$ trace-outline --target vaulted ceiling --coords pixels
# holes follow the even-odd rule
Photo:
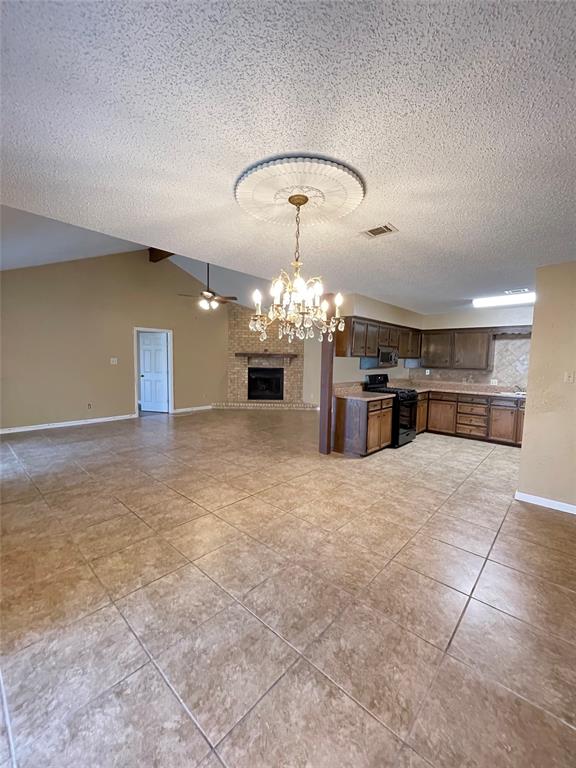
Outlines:
[[[533,285],[535,266],[576,259],[576,166],[576,5],[572,2],[295,2],[226,1],[176,2],[25,3],[3,2],[3,204],[136,243],[141,243],[268,278],[291,259],[292,231],[251,219],[234,203],[233,184],[240,171],[257,160],[288,152],[318,153],[349,163],[366,179],[367,197],[356,211],[335,223],[306,228],[303,211],[303,261],[310,272],[323,274],[329,287],[360,293],[423,312],[440,311],[466,303],[473,296]],[[389,221],[400,231],[371,241],[359,232]]]

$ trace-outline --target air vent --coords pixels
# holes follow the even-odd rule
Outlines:
[[[519,288],[517,289],[512,289],[506,290],[505,289],[504,294],[508,295],[512,295],[529,293],[532,290],[528,288]]]
[[[367,237],[372,238],[390,234],[398,231],[398,229],[391,224],[387,223],[368,230],[364,231],[364,233]]]

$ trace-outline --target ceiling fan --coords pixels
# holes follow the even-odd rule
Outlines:
[[[206,264],[207,269],[206,286],[205,290],[201,291],[200,298],[189,294],[179,294],[177,295],[193,298],[199,298],[198,305],[204,310],[217,309],[220,304],[225,304],[237,300],[237,296],[220,296],[210,289],[209,278],[210,280],[210,263]]]

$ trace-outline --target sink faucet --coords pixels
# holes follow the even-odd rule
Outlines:
[[[518,393],[525,391],[518,385],[514,385],[514,391]]]

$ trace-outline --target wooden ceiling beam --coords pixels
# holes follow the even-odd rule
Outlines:
[[[159,262],[175,254],[164,250],[150,247],[152,248],[148,248],[149,254],[149,261],[155,263]]]

